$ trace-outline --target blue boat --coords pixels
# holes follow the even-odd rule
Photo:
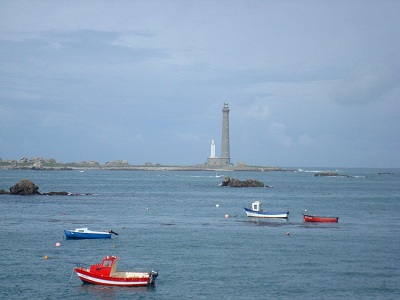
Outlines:
[[[74,230],[64,230],[65,235],[66,239],[102,239],[111,238],[111,234],[119,235],[117,233],[111,230],[107,231],[94,231],[90,230],[87,228],[77,228]]]

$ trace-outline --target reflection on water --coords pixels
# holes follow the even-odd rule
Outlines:
[[[123,296],[128,294],[132,297],[136,297],[139,295],[150,293],[155,290],[155,286],[152,285],[147,287],[128,287],[108,286],[104,286],[86,283],[81,282],[82,284],[76,287],[80,295],[85,295],[89,297],[88,299],[99,299],[103,300],[116,299]]]

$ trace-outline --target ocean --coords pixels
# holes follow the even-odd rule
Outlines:
[[[39,188],[39,192],[64,191],[80,194],[75,196],[24,196],[0,195],[0,254],[3,260],[0,275],[0,299],[297,299],[400,299],[400,169],[340,169],[330,168],[350,177],[314,177],[316,169],[304,169],[298,172],[222,172],[226,175],[243,180],[252,178],[263,182],[271,188],[232,188],[219,186],[223,178],[217,178],[213,172],[175,171],[107,171],[103,170],[57,171],[0,170],[0,189],[7,189],[24,178],[32,180]],[[138,288],[108,287],[83,284],[72,270],[77,263],[88,265],[98,263],[107,255],[120,256],[119,271],[159,271],[155,287]],[[93,230],[115,230],[119,235],[106,240],[64,240],[63,230],[87,227]],[[288,220],[259,220],[246,217],[243,207],[250,207],[253,200],[261,200],[265,210],[290,212]],[[339,216],[339,222],[331,224],[310,224],[302,222],[302,214],[306,211],[311,214]]]

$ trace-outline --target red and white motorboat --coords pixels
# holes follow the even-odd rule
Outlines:
[[[321,216],[309,215],[303,214],[305,223],[306,222],[321,222],[334,223],[338,223],[338,217],[329,217]]]
[[[101,285],[114,286],[123,286],[132,287],[154,285],[159,272],[154,271],[146,272],[137,272],[117,271],[118,257],[114,256],[108,256],[103,258],[102,263],[98,264],[92,265],[88,268],[80,267],[81,266],[74,267],[74,269],[81,280],[85,283],[97,284]]]

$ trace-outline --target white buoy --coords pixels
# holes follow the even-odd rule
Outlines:
[[[217,209],[219,206],[219,204],[216,204]]]
[[[227,214],[225,214],[225,218],[229,218],[229,215]]]
[[[61,245],[58,241],[55,245],[56,247],[60,247]]]

